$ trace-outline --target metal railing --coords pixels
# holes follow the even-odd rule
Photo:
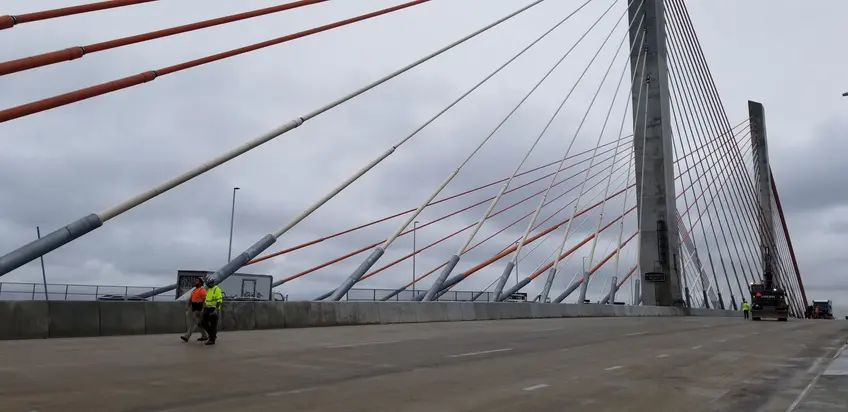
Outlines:
[[[108,295],[133,296],[156,289],[152,287],[95,285],[67,284],[47,284],[47,293],[49,300],[95,300]],[[40,283],[8,282],[0,282],[0,300],[45,300],[44,285]],[[392,293],[394,289],[351,289],[345,298],[349,301],[378,301]],[[473,296],[480,295],[473,301],[482,302],[494,301],[494,294],[490,292],[456,291],[449,291],[439,298],[440,301],[472,301]],[[426,294],[426,290],[416,290],[414,294],[410,291],[404,291],[388,300],[390,301],[411,301],[414,296]],[[163,301],[174,300],[174,294],[155,295],[151,300]],[[275,300],[289,300],[275,291],[274,295],[281,295]]]
[[[96,300],[101,297],[111,295],[131,296],[156,289],[152,287],[124,286],[96,285],[64,284],[47,284],[47,296],[49,300]],[[45,300],[45,289],[43,284],[39,283],[7,282],[0,282],[0,300]],[[161,301],[174,300],[174,294],[158,295],[151,299]]]
[[[479,296],[472,301],[479,302],[487,302],[494,301],[495,297],[493,292],[483,292],[481,295],[479,291],[448,291],[437,300],[442,301],[470,301],[479,294]],[[380,301],[387,296],[393,293],[395,289],[358,289],[354,288],[349,291],[345,297],[345,300],[352,301]],[[411,301],[416,296],[426,294],[427,290],[415,290],[417,291],[406,290],[387,300],[393,302],[400,301]]]
[[[50,300],[63,300],[78,301],[95,300],[108,295],[133,296],[156,289],[152,287],[96,285],[66,284],[47,284],[47,294]],[[0,282],[0,301],[19,300],[45,300],[44,285],[40,283],[8,282]],[[494,292],[466,291],[449,291],[440,297],[438,301],[481,302],[491,302],[495,300]],[[394,289],[354,289],[350,290],[344,299],[348,301],[379,301],[394,292]],[[414,291],[406,290],[389,299],[390,302],[407,301],[412,301],[415,296],[426,294],[427,289]],[[174,293],[153,296],[147,300],[164,301],[171,301],[175,299]],[[273,292],[274,300],[289,300],[288,295],[283,295],[278,292]],[[533,301],[539,301],[537,295]],[[621,301],[614,304],[623,304]]]

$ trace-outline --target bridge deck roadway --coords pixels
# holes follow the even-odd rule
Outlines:
[[[183,343],[174,335],[0,342],[0,408],[4,411],[57,411],[194,412],[198,410],[245,411],[516,411],[786,411],[846,340],[848,322],[830,321],[751,322],[727,318],[579,318],[364,326],[222,333],[217,346],[205,347],[196,342]]]

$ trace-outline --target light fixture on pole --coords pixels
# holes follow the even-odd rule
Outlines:
[[[231,262],[232,240],[233,236],[234,216],[235,203],[236,195],[236,191],[240,189],[239,187],[234,187],[233,189],[232,202],[231,215],[230,230],[229,241],[228,254],[227,263]]]
[[[412,267],[412,291],[413,299],[415,296],[415,287],[416,265],[416,261],[417,247],[416,242],[417,224],[420,222],[416,220],[413,224],[413,244]]]

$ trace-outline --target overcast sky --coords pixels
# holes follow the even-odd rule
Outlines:
[[[113,204],[403,66],[520,7],[526,1],[434,1],[404,11],[164,77],[147,84],[0,125],[0,254],[35,238],[35,225],[44,233]],[[359,168],[413,130],[583,2],[550,0],[466,44],[311,121],[300,128],[110,222],[91,234],[45,257],[49,282],[157,286],[174,282],[177,269],[215,270],[226,262],[232,187],[238,186],[233,254],[284,224]],[[747,99],[760,101],[766,106],[771,160],[809,297],[834,300],[837,307],[848,311],[848,278],[842,275],[848,221],[840,217],[848,205],[840,157],[848,129],[848,100],[839,96],[848,89],[848,62],[842,42],[848,30],[841,20],[848,12],[848,4],[835,0],[803,4],[786,1],[687,1],[732,124],[747,118]],[[564,26],[396,152],[389,159],[293,229],[268,251],[274,251],[416,206],[484,138],[611,2],[595,0]],[[336,1],[96,54],[75,61],[0,77],[0,106],[7,107],[264,40],[396,4],[399,0]],[[214,1],[163,0],[155,3],[19,26],[0,33],[0,61],[278,4],[274,0]],[[561,67],[447,188],[446,195],[509,176],[625,8],[621,1]],[[603,53],[527,163],[534,166],[560,159],[624,33],[621,23]],[[402,223],[397,219],[247,268],[245,272],[285,277],[384,238]],[[334,287],[366,256],[362,254],[288,284],[280,290],[294,297],[312,297]],[[625,61],[620,53],[601,96],[576,141],[573,153],[594,146]],[[485,205],[420,231],[417,244],[428,244],[478,219]],[[526,220],[465,256],[456,273],[487,258],[522,234]],[[447,259],[465,241],[466,232],[423,253],[416,263],[421,274]],[[411,278],[410,261],[364,282],[361,287],[394,288]],[[497,193],[497,186],[433,208],[419,218],[423,223]],[[475,239],[479,241],[535,208],[530,200],[489,222]],[[547,258],[560,241],[559,231],[519,266],[522,278]],[[71,0],[45,0],[25,9],[20,2],[0,0],[0,12],[14,14],[74,4]],[[603,142],[615,139],[627,96],[619,92]],[[557,295],[577,272],[588,245],[569,261],[553,290]],[[39,265],[35,262],[3,277],[3,281],[40,282]],[[471,278],[458,289],[479,290],[490,284],[503,266],[496,266]],[[412,250],[412,238],[401,237],[380,263],[387,263]],[[497,210],[546,187],[547,180],[507,196]],[[592,233],[596,215],[590,213],[586,222],[575,220],[573,240]],[[611,232],[599,242],[596,261],[609,252],[619,233]],[[613,269],[604,268],[591,290],[599,296]],[[621,273],[634,264],[632,250],[624,249]],[[606,217],[619,215],[622,203],[609,202]],[[585,194],[582,204],[604,191],[604,183]],[[565,204],[560,202],[543,209],[543,219]],[[626,167],[615,173],[612,186],[625,180]],[[633,218],[625,221],[624,238],[635,230]],[[540,278],[527,290],[535,295],[543,286]]]

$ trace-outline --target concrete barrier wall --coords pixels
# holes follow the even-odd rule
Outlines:
[[[661,317],[684,316],[740,316],[738,312],[697,309],[641,306],[514,303],[423,302],[226,302],[218,324],[221,331],[403,323],[579,317]],[[187,326],[184,302],[122,302],[54,301],[50,302],[30,301],[0,301],[0,340],[19,339],[183,333]]]

